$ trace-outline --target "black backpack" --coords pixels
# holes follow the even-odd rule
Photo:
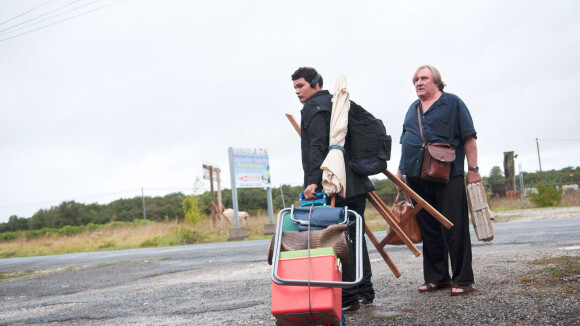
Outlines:
[[[346,162],[355,174],[365,176],[374,175],[385,171],[387,167],[387,162],[390,158],[392,141],[391,136],[387,134],[386,129],[382,121],[376,118],[361,106],[350,100],[350,107],[348,121],[348,132],[345,142]]]
[[[392,140],[390,135],[387,135],[386,130],[381,120],[376,118],[362,107],[351,100],[348,121],[348,130],[345,142],[345,162],[355,174],[362,176],[371,176],[385,171],[387,167],[387,162],[390,158]],[[332,106],[319,105],[306,117],[302,117],[305,121],[303,127],[307,128],[312,118],[318,113],[324,111],[331,112]]]

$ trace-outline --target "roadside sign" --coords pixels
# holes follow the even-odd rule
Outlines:
[[[203,169],[204,173],[203,178],[204,179],[210,180],[210,168],[212,173],[211,174],[212,176],[214,181],[218,179],[217,178],[219,168],[214,166],[210,166],[203,164]]]
[[[237,188],[267,188],[271,186],[268,151],[265,149],[256,149],[234,148],[233,153],[234,170]]]
[[[237,148],[229,147],[228,152],[230,168],[230,174],[232,189],[232,200],[234,211],[234,228],[232,230],[239,228],[237,188],[266,188],[267,192],[268,210],[270,224],[273,224],[273,210],[269,161],[267,149],[259,149]]]

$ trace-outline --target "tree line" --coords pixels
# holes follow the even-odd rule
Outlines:
[[[4,232],[24,230],[36,230],[44,228],[60,228],[68,225],[75,226],[94,224],[105,224],[116,221],[128,222],[138,219],[143,219],[143,207],[141,195],[133,198],[115,200],[107,204],[86,204],[73,201],[66,201],[57,206],[46,209],[40,209],[30,217],[10,216],[9,221],[5,223],[0,223],[0,233]],[[162,197],[145,197],[145,206],[147,221],[184,220],[185,214],[183,206],[186,195],[180,192],[168,194]],[[539,172],[531,173],[523,172],[525,187],[532,187],[541,182],[560,185],[580,182],[580,167],[567,167],[560,170],[543,171],[541,176]],[[250,215],[267,214],[267,195],[265,189],[257,188],[243,188],[238,190],[238,202],[240,210],[247,211]],[[298,202],[298,194],[303,191],[303,186],[298,186],[284,185],[272,188],[273,211],[276,212]],[[375,191],[379,196],[397,193],[395,185],[389,179],[372,179],[376,189]],[[209,191],[195,196],[201,215],[207,218],[211,215],[211,195]],[[492,184],[502,184],[506,181],[500,168],[496,166],[491,171],[490,175],[483,178],[484,184],[488,187]],[[222,194],[222,201],[225,207],[232,207],[232,197],[230,189],[223,189]],[[519,178],[515,182],[519,189]]]
[[[116,221],[126,222],[144,218],[143,205],[143,198],[139,196],[126,199],[119,199],[106,204],[100,204],[96,203],[86,204],[73,201],[66,201],[57,206],[46,209],[40,209],[30,217],[21,217],[14,215],[10,216],[8,222],[0,223],[0,233],[5,232],[24,230],[36,230],[44,228],[61,228],[68,225],[75,226],[94,224],[105,224]],[[180,192],[154,197],[144,196],[146,217],[148,221],[163,221],[172,220],[183,221],[185,216],[183,205],[187,196]],[[267,194],[265,189],[255,188],[243,188],[237,190],[239,209],[247,212],[251,215],[262,214],[267,214]],[[303,190],[301,186],[284,185],[272,189],[273,208],[275,212],[283,208],[285,203],[287,207],[298,202],[298,195]],[[209,217],[211,213],[211,194],[209,191],[195,196],[198,207],[203,216]],[[223,189],[222,194],[222,201],[225,207],[233,207],[231,189]]]
[[[532,172],[522,172],[523,179],[525,188],[534,187],[539,183],[554,184],[552,185],[560,186],[570,184],[580,184],[580,166],[576,167],[569,166],[559,170],[551,170],[539,172],[540,171]],[[495,166],[491,169],[489,177],[483,177],[484,183],[488,186],[492,185],[505,184],[505,180],[504,173],[499,166]],[[516,173],[516,188],[520,191],[519,173]]]

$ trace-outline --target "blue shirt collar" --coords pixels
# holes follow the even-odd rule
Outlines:
[[[434,102],[430,108],[431,109],[426,112],[428,112],[432,109],[442,105],[447,105],[448,103],[448,99],[447,94],[446,92],[442,92],[442,94],[438,100]],[[420,105],[420,99],[417,99],[414,104],[414,106]]]

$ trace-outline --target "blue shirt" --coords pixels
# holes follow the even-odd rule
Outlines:
[[[402,174],[408,177],[420,177],[424,153],[417,114],[417,105],[421,114],[421,122],[423,129],[423,137],[427,143],[446,143],[450,144],[455,148],[456,158],[451,167],[450,177],[464,174],[464,163],[465,159],[464,138],[469,135],[476,137],[476,133],[471,116],[464,102],[456,95],[449,93],[443,92],[440,97],[423,115],[420,100],[416,100],[409,108],[404,120],[403,129],[400,140],[402,147],[401,157],[399,167]]]

